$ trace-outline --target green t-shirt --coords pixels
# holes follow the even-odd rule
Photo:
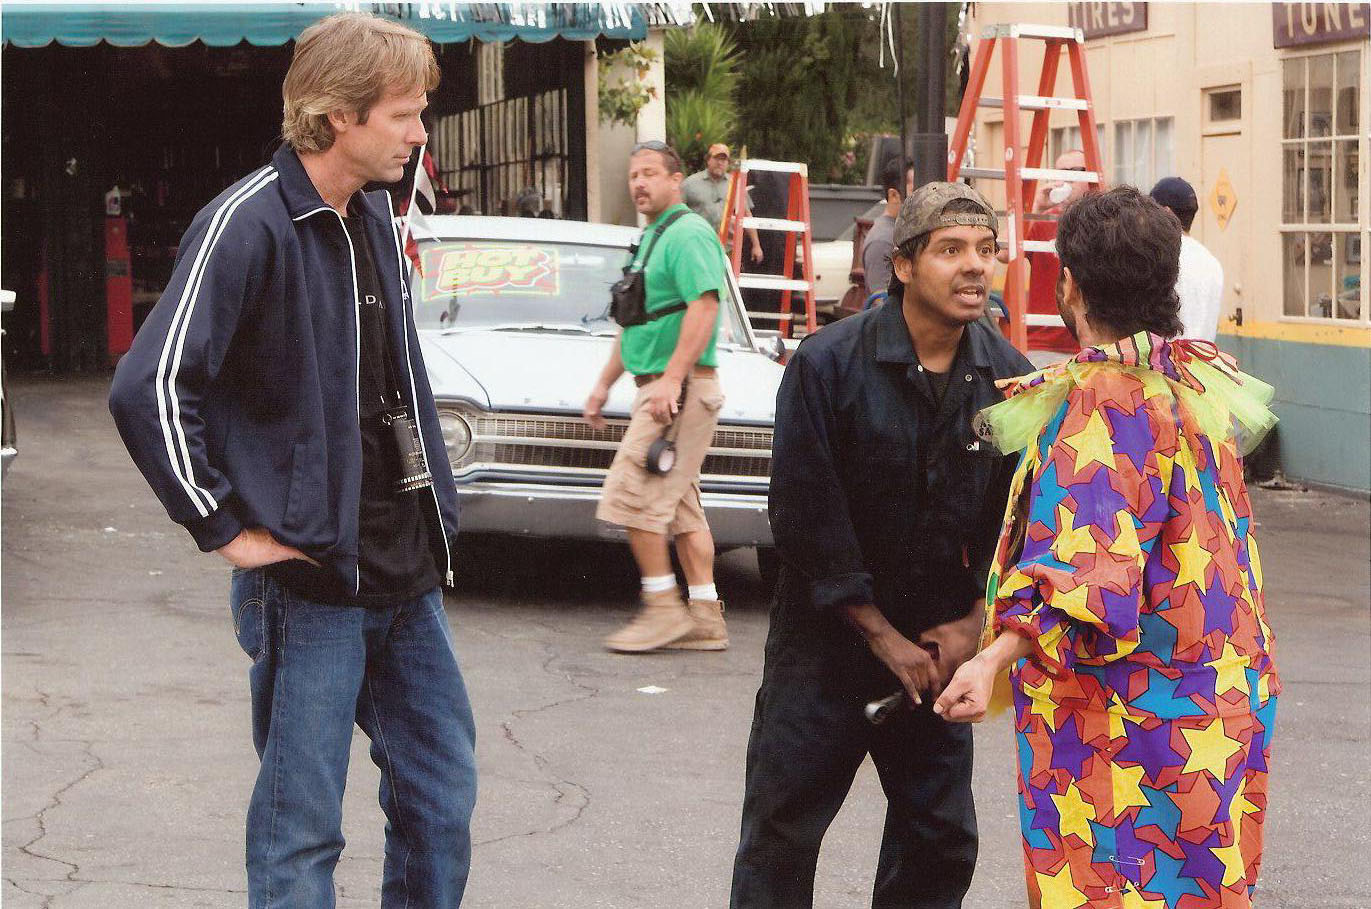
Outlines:
[[[723,303],[726,284],[724,270],[727,266],[719,239],[705,219],[687,210],[659,238],[647,263],[645,283],[647,310],[649,314],[677,303],[696,301],[707,291],[714,291]],[[621,357],[625,369],[636,375],[663,373],[677,345],[685,310],[622,330]],[[676,211],[685,211],[686,207],[679,203],[666,209],[645,230],[634,265],[638,266],[651,241],[652,234],[662,221]],[[697,363],[704,366],[717,367],[716,344],[719,324],[717,318],[710,339]]]

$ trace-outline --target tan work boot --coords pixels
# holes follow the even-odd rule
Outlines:
[[[664,646],[668,649],[701,650],[718,651],[727,650],[729,643],[725,621],[723,616],[724,606],[723,601],[690,599],[687,605],[688,612],[693,622],[693,628],[689,633]]]
[[[604,645],[611,651],[627,653],[647,652],[664,646],[692,632],[696,626],[677,588],[666,591],[642,593],[642,607],[628,624],[605,639]]]

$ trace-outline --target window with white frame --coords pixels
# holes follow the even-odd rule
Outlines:
[[[1080,126],[1073,126],[1057,127],[1050,130],[1048,151],[1049,163],[1053,164],[1062,153],[1072,150],[1083,150]],[[1103,157],[1104,151],[1104,124],[1097,124],[1097,147]]]
[[[1359,197],[1360,165],[1361,53],[1357,49],[1284,59],[1283,65],[1283,193],[1281,238],[1283,281],[1283,313],[1288,316],[1335,320],[1363,320],[1361,281],[1365,213]]]
[[[1146,193],[1161,178],[1175,175],[1174,154],[1174,120],[1170,117],[1140,119],[1114,121],[1113,185],[1131,185]]]

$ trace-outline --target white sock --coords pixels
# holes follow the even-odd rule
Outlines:
[[[648,593],[664,592],[674,589],[676,585],[676,577],[670,574],[665,576],[645,577],[641,579],[643,592]]]
[[[713,583],[698,585],[690,585],[688,588],[688,595],[690,600],[713,601],[718,600],[717,586]]]

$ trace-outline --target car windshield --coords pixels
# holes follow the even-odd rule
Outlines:
[[[475,330],[531,331],[614,335],[619,329],[609,316],[610,286],[619,279],[629,258],[629,250],[619,247],[533,241],[492,241],[441,238],[419,241],[420,263],[411,282],[416,292],[416,325],[421,328],[456,331]],[[738,307],[729,299],[723,300],[719,339],[723,343],[746,345],[750,342],[739,321]]]

